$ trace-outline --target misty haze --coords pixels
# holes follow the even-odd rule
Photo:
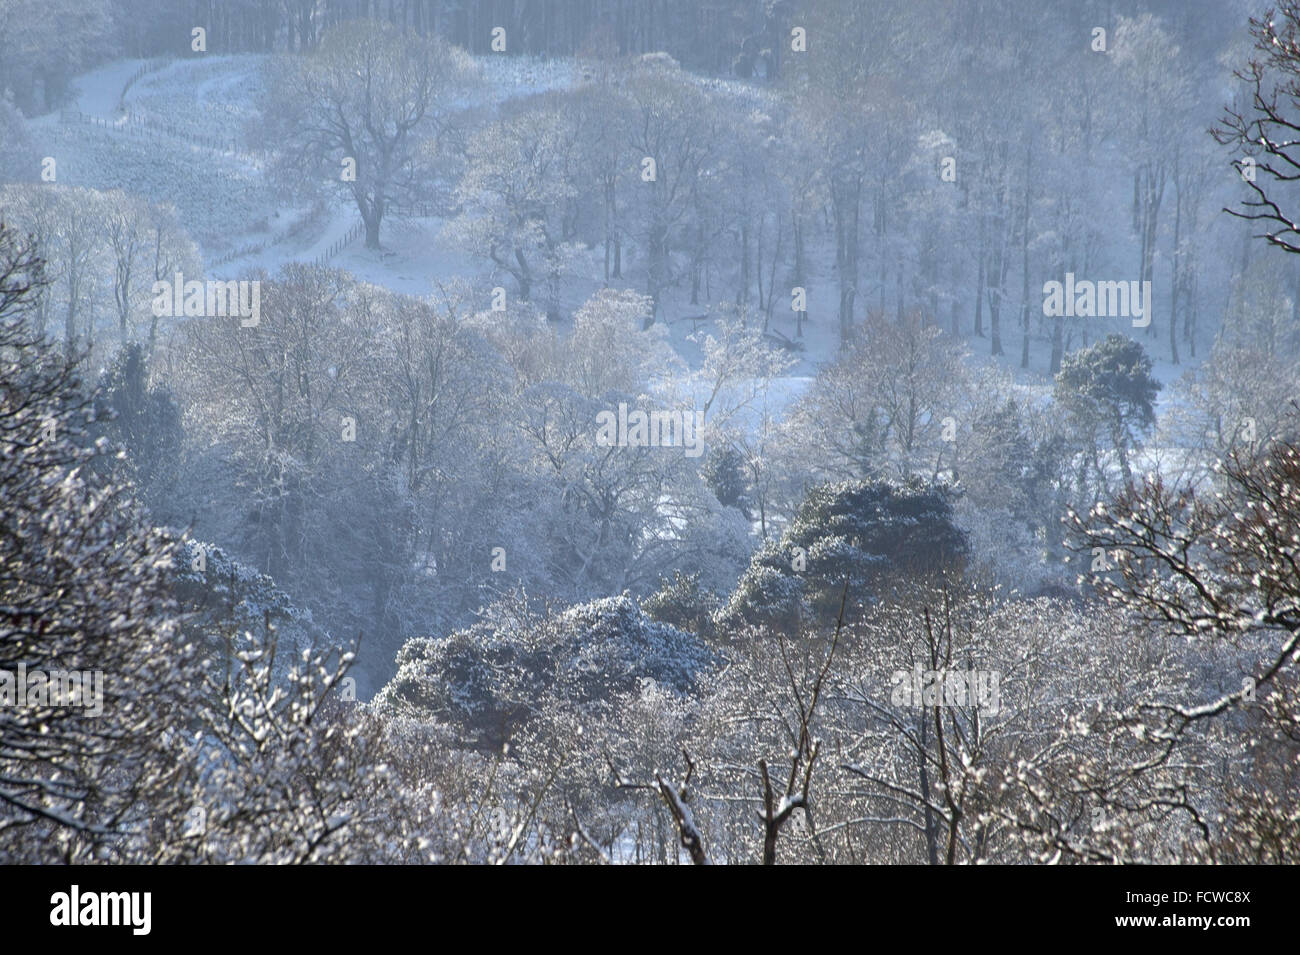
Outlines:
[[[0,0],[0,863],[799,864],[1296,863],[1300,846],[1300,0],[1038,0]],[[78,924],[81,897],[69,882],[53,924]]]

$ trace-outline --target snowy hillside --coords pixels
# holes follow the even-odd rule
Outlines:
[[[1300,215],[1291,169],[1300,167],[1300,3],[1254,21],[1241,0],[920,0],[361,2],[0,0],[0,863],[1058,864],[1294,862],[1300,849],[1297,647],[1300,631]]]

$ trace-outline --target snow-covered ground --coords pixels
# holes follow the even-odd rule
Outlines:
[[[67,113],[53,113],[31,123],[36,147],[59,158],[59,181],[68,185],[135,192],[156,203],[172,203],[201,249],[210,276],[232,279],[260,269],[272,275],[287,261],[316,261],[359,223],[356,207],[341,194],[329,198],[322,213],[288,201],[276,193],[263,174],[263,157],[247,149],[246,130],[259,119],[259,99],[269,58],[252,54],[171,61],[116,60],[81,76],[76,82],[76,100]],[[426,296],[439,284],[458,278],[483,289],[485,303],[492,287],[511,283],[441,236],[446,223],[438,217],[388,218],[383,222],[381,251],[370,250],[356,237],[327,261],[366,281],[409,295]],[[491,113],[505,102],[580,82],[580,70],[573,61],[483,56],[475,62],[480,78],[454,105]],[[818,275],[815,262],[810,283],[810,317],[801,340],[805,347],[788,373],[772,383],[768,406],[781,409],[803,392],[819,364],[836,351],[837,335],[828,301],[832,294],[832,276]],[[674,347],[690,365],[698,363],[700,333],[707,334],[712,323],[686,320],[711,311],[709,303],[691,304],[685,291],[671,288],[663,297],[663,314]],[[569,312],[600,287],[600,251],[594,249],[578,262],[587,272],[568,277],[561,305]],[[794,315],[779,301],[773,327],[794,339]],[[744,93],[743,84],[730,83],[729,93]],[[633,247],[624,247],[627,260],[636,253]]]
[[[263,173],[263,156],[247,149],[248,129],[259,121],[259,102],[270,57],[246,54],[170,61],[117,60],[79,77],[72,109],[90,122],[57,112],[31,122],[31,136],[42,153],[59,157],[59,182],[101,189],[121,188],[176,207],[183,223],[198,243],[211,277],[235,278],[260,269],[272,275],[287,261],[317,262],[360,221],[354,204],[338,193],[315,211],[279,195]],[[388,218],[383,222],[381,251],[367,249],[356,237],[326,261],[362,279],[407,295],[427,296],[440,284],[457,278],[483,290],[484,308],[492,286],[512,284],[442,236],[445,222],[438,217]],[[805,391],[820,365],[833,359],[839,349],[833,250],[812,245],[808,259],[808,317],[794,365],[769,388],[766,406],[778,415]],[[478,57],[475,62],[478,78],[453,105],[489,115],[509,100],[580,83],[582,69],[570,59],[535,60],[524,57]],[[1015,310],[1008,308],[1003,317],[1003,357],[991,358],[988,337],[968,338],[968,360],[973,366],[995,361],[1029,390],[1046,389],[1049,344],[1036,336],[1030,343],[1030,370],[1020,370],[1021,335]],[[662,295],[662,314],[674,349],[691,366],[698,367],[701,339],[713,323],[687,320],[712,311],[710,303],[691,304],[686,289],[671,288]],[[601,286],[600,249],[590,249],[566,282],[560,306],[569,313]],[[1162,358],[1165,343],[1141,338],[1155,359],[1155,374],[1166,386],[1158,398],[1162,415],[1174,399],[1172,383],[1193,364],[1174,365]],[[722,86],[748,108],[763,110],[766,91],[738,82],[701,78],[703,86]],[[1112,331],[1128,332],[1126,319],[1091,319],[1085,337],[1092,342]],[[773,313],[773,329],[794,340],[795,317],[781,296]],[[634,265],[635,245],[625,246],[625,261]],[[1083,344],[1080,328],[1069,347]]]

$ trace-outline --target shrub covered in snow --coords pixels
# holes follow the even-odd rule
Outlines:
[[[646,678],[678,694],[690,693],[703,673],[717,669],[724,661],[700,639],[673,626],[650,619],[628,595],[584,603],[542,618],[477,624],[441,640],[426,638],[410,640],[397,655],[398,673],[372,701],[382,711],[404,715],[433,717],[453,723],[482,740],[497,746],[510,727],[525,721],[549,699],[565,699],[578,709],[600,709],[617,695],[638,690]]]
[[[779,540],[770,540],[755,554],[719,620],[726,628],[744,623],[775,622],[789,623],[809,617],[834,621],[845,583],[855,603],[869,597],[889,574],[927,575],[963,565],[970,550],[964,533],[953,524],[951,494],[946,488],[875,481],[824,485],[811,490],[796,516]]]

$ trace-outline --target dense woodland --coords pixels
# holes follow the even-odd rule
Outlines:
[[[601,2],[0,0],[0,674],[41,668],[104,672],[103,712],[93,716],[45,696],[0,707],[0,862],[943,863],[1284,862],[1300,854],[1300,235],[1294,130],[1300,122],[1300,3],[1082,0],[805,0]],[[630,413],[676,424],[676,442],[604,441],[596,423]],[[1100,290],[1053,314],[1048,286],[1077,279]]]

